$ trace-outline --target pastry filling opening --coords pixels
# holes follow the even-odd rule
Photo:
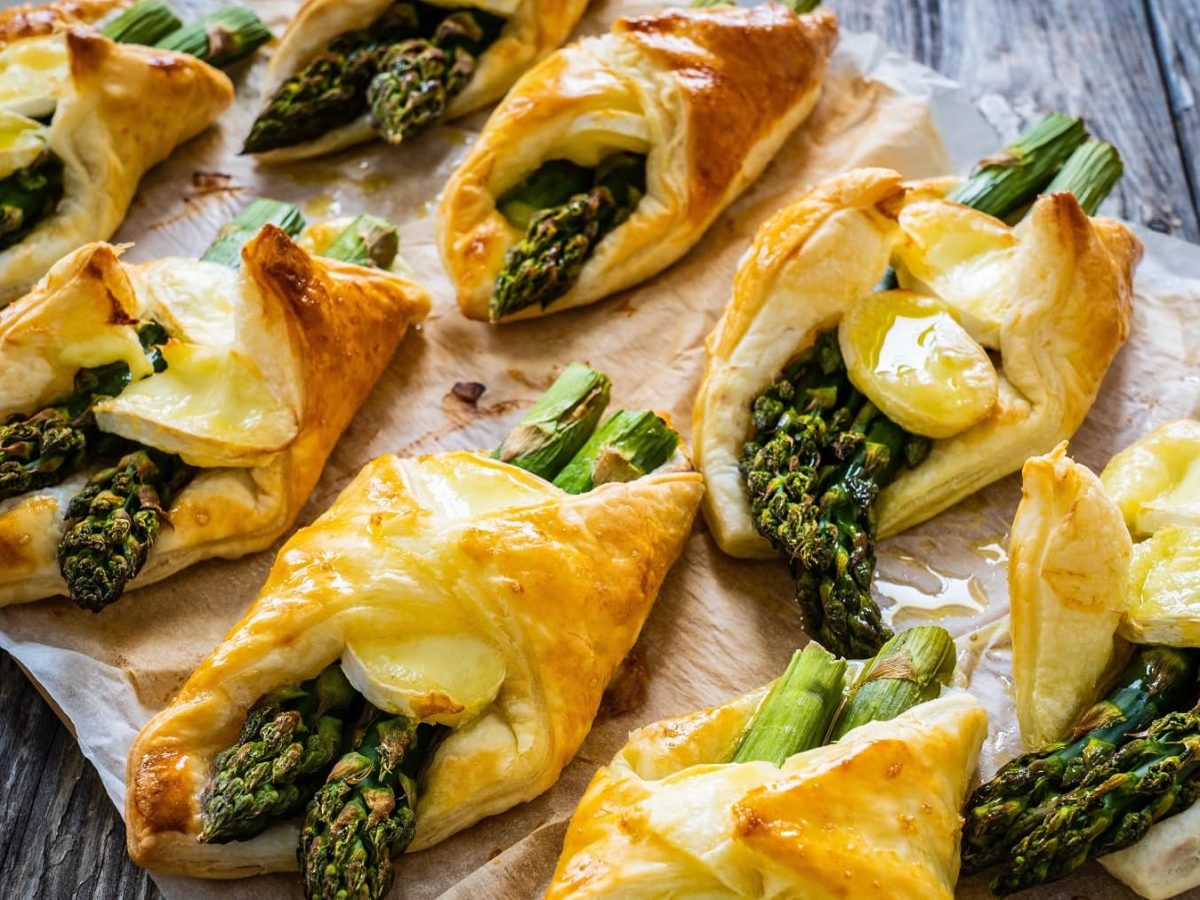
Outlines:
[[[368,113],[372,127],[391,144],[410,139],[442,119],[450,101],[465,88],[476,73],[480,56],[496,41],[506,21],[502,17],[474,8],[449,10],[419,2],[397,2],[369,27],[337,36],[318,57],[285,81],[254,123],[242,152],[260,153],[316,139]]]
[[[584,266],[602,240],[631,216],[646,190],[646,157],[642,154],[622,151],[606,156],[596,167],[586,167],[566,159],[553,159],[545,163],[498,199],[497,208],[513,227],[524,233],[521,239],[508,250],[490,302],[490,318],[495,321],[538,303],[544,308],[571,290]]]

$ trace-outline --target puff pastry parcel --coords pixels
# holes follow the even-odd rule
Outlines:
[[[400,100],[418,128],[438,119],[453,119],[497,101],[525,70],[562,44],[584,13],[588,0],[476,0],[464,3],[447,0],[306,0],[287,28],[271,60],[268,76],[277,99],[293,91],[287,80],[307,70],[339,85],[333,104],[321,107],[315,122],[290,121],[276,135],[256,124],[246,148],[268,162],[284,162],[324,155],[381,136],[368,110],[367,84],[376,75],[393,67],[388,51],[406,42],[422,41],[427,58],[413,61],[421,67],[424,96]],[[471,16],[443,45],[436,25],[450,13]],[[455,46],[469,51],[469,60],[449,92],[442,87],[444,70],[465,65],[462,55],[454,60]],[[272,101],[263,117],[287,118],[285,107]],[[346,58],[364,47],[367,53],[346,66]],[[314,99],[302,93],[305,102]]]
[[[803,898],[953,898],[958,872],[959,813],[987,728],[987,714],[969,694],[959,694],[928,701],[891,720],[861,725],[835,743],[794,755],[779,768],[768,762],[722,763],[766,693],[765,688],[713,708],[652,724],[633,733],[625,747],[595,776],[572,819],[547,899],[616,897]]]
[[[39,7],[19,7],[0,13],[0,133],[4,138],[0,152],[0,179],[21,180],[21,189],[38,193],[23,222],[0,240],[0,304],[27,290],[62,257],[89,242],[108,239],[121,224],[143,173],[168,156],[175,147],[207,128],[233,99],[233,86],[223,73],[187,54],[111,42],[86,24],[122,4],[65,2]]]
[[[160,871],[212,877],[233,877],[296,868],[297,822],[284,820],[251,839],[222,844],[200,843],[201,809],[217,752],[233,743],[252,703],[278,686],[313,677],[340,658],[347,676],[374,706],[450,730],[433,752],[423,776],[411,850],[424,849],[485,817],[532,798],[552,785],[589,730],[606,685],[633,642],[690,530],[703,488],[698,474],[673,464],[628,483],[606,483],[584,494],[570,495],[525,470],[480,454],[455,452],[412,458],[383,457],[369,464],[324,515],[285,544],[256,603],[164,709],[138,735],[129,755],[126,817],[130,853],[138,863]],[[367,685],[351,673],[375,672]]]
[[[586,38],[559,51],[525,75],[499,106],[443,194],[438,213],[438,242],[465,316],[493,321],[542,315],[587,304],[645,280],[680,258],[695,244],[718,214],[758,177],[783,142],[813,109],[837,34],[836,18],[825,10],[802,16],[777,3],[746,9],[730,6],[678,9],[617,21],[607,35]],[[614,159],[632,171],[606,181]],[[583,246],[545,247],[580,234]],[[602,189],[614,210],[595,209]],[[573,207],[591,206],[582,220]],[[522,287],[504,287],[505,279],[515,279]]]
[[[392,356],[408,325],[425,318],[431,301],[420,286],[400,275],[310,255],[278,228],[268,224],[243,248],[241,270],[209,262],[174,257],[133,266],[120,261],[121,247],[91,243],[61,260],[32,292],[0,313],[0,421],[47,408],[78,387],[80,373],[118,367],[128,374],[128,385],[114,396],[100,396],[91,410],[101,438],[128,441],[189,467],[195,474],[165,511],[167,522],[130,589],[154,582],[202,559],[235,557],[266,548],[292,523],[319,477],[329,452]],[[58,552],[72,498],[82,491],[97,465],[84,468],[60,483],[25,491],[0,502],[0,605],[23,602],[65,592]],[[147,325],[161,331],[156,352],[166,364],[153,366],[140,337]]]

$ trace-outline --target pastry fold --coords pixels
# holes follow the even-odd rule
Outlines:
[[[113,42],[84,24],[123,4],[114,3],[60,3],[38,8],[19,7],[0,14],[0,64],[35,40],[45,46],[38,54],[58,61],[42,73],[28,95],[6,97],[0,110],[36,115],[54,110],[46,132],[47,149],[64,164],[62,201],[21,240],[0,253],[0,304],[14,299],[45,274],[56,261],[90,241],[107,240],[122,223],[143,174],[184,142],[206,129],[233,100],[233,85],[222,72],[187,54]]]
[[[950,184],[945,180],[905,185],[897,172],[864,168],[828,180],[766,222],[738,266],[730,304],[708,340],[708,365],[694,410],[695,456],[706,481],[705,515],[721,548],[736,557],[769,558],[776,554],[755,529],[738,465],[744,442],[751,436],[751,403],[797,353],[811,346],[818,335],[836,327],[851,305],[872,290],[891,261],[895,264],[903,286],[939,297],[960,318],[976,340],[998,358],[999,396],[989,415],[963,432],[933,442],[929,456],[915,468],[904,470],[879,496],[877,530],[882,538],[926,520],[992,482],[1018,470],[1028,456],[1046,452],[1075,432],[1086,416],[1112,360],[1130,332],[1133,272],[1142,254],[1141,243],[1125,225],[1104,217],[1089,218],[1070,193],[1042,196],[1016,228],[940,197]]]
[[[572,819],[547,899],[614,897],[804,898],[810,900],[851,897],[952,898],[958,873],[959,812],[987,729],[987,715],[971,695],[961,694],[928,701],[892,720],[859,726],[836,743],[797,754],[778,767],[766,762],[723,763],[766,693],[765,688],[720,706],[652,724],[633,733],[611,764],[597,772]]]
[[[367,466],[320,519],[295,534],[281,550],[258,600],[173,699],[139,734],[128,757],[126,818],[130,854],[138,863],[157,870],[210,877],[235,877],[296,868],[297,823],[285,822],[248,841],[217,845],[198,843],[202,799],[216,754],[235,741],[248,709],[264,692],[317,674],[333,661],[353,655],[359,671],[380,668],[407,673],[404,714],[453,725],[455,731],[438,745],[422,779],[412,851],[422,850],[485,817],[532,798],[552,785],[589,730],[606,684],[631,646],[691,528],[704,487],[690,467],[667,466],[630,483],[607,483],[583,495],[569,495],[530,473],[480,454],[457,452],[411,458],[381,457]],[[480,680],[475,673],[495,669],[501,677]],[[380,676],[389,698],[391,678]]]
[[[498,107],[446,188],[438,212],[438,242],[464,316],[487,321],[490,298],[506,252],[522,235],[496,208],[497,199],[548,160],[565,159],[593,167],[606,155],[625,150],[646,154],[646,191],[630,217],[600,241],[569,291],[545,308],[535,304],[507,318],[526,318],[588,304],[645,280],[675,262],[697,242],[717,215],[759,176],[789,134],[807,117],[815,104],[837,33],[836,18],[825,10],[801,17],[780,4],[768,3],[749,9],[727,6],[673,10],[617,21],[608,35],[586,38],[557,52],[526,74]]]
[[[479,56],[476,70],[462,90],[448,101],[445,118],[450,120],[470,113],[499,100],[525,70],[560,46],[584,14],[588,0],[480,0],[463,4],[446,0],[427,0],[430,5],[453,9],[477,9],[504,17],[506,22],[497,39]],[[269,64],[269,93],[323,52],[334,37],[371,26],[394,4],[394,0],[307,0],[290,22]],[[285,162],[319,156],[374,139],[378,136],[365,114],[352,123],[336,128],[317,138],[257,155],[267,162]]]
[[[59,262],[35,289],[0,313],[0,417],[39,409],[69,393],[77,370],[125,359],[134,381],[119,397],[100,402],[94,409],[100,428],[180,456],[201,469],[166,512],[169,522],[129,590],[152,583],[205,558],[233,558],[266,548],[290,526],[317,481],[336,440],[383,371],[409,325],[426,317],[431,303],[421,286],[399,275],[310,255],[270,224],[244,247],[241,271],[202,261],[171,258],[135,266],[121,263],[118,248],[102,243],[87,245]],[[0,502],[0,606],[66,592],[56,559],[66,505],[87,479],[86,472],[63,483]],[[164,373],[152,375],[135,330],[138,323],[158,321],[172,338],[162,349],[169,363]]]

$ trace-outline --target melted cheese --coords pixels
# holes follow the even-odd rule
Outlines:
[[[212,348],[232,346],[236,339],[236,311],[241,299],[242,283],[238,271],[220,264],[185,258],[166,258],[129,270],[135,290],[147,308],[147,317],[159,321],[173,338]]]
[[[1168,527],[1158,531],[1149,539],[1134,547],[1127,597],[1128,609],[1120,630],[1123,636],[1138,643],[1168,644],[1172,646],[1200,646],[1200,527]]]
[[[1104,488],[1120,509],[1134,538],[1146,537],[1166,526],[1200,526],[1200,421],[1178,420],[1160,426],[1112,458],[1101,475]]]
[[[564,136],[560,139],[558,155],[585,167],[595,167],[606,157],[616,152],[627,151],[642,154],[649,153],[651,138],[649,126],[644,116],[637,112],[613,108],[586,111],[571,121]]]
[[[60,34],[19,40],[0,51],[0,109],[29,117],[40,118],[51,114],[69,79],[69,60],[64,36]]]
[[[0,178],[4,178],[18,170],[26,168],[35,162],[48,147],[49,128],[34,120],[12,112],[0,110]]]

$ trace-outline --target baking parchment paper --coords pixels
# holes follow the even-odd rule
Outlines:
[[[435,198],[486,116],[443,127],[400,150],[372,144],[327,159],[280,168],[260,167],[236,153],[262,100],[264,60],[237,70],[238,101],[221,122],[148,175],[117,240],[135,242],[130,260],[199,254],[247,199],[259,194],[295,202],[312,220],[370,210],[402,224],[402,254],[436,299],[425,327],[410,335],[337,447],[298,524],[303,526],[320,514],[366,461],[378,455],[493,446],[568,361],[585,360],[613,376],[615,405],[663,409],[689,434],[691,406],[704,364],[703,341],[726,303],[735,263],[763,219],[825,176],[857,166],[886,164],[913,178],[963,171],[1002,143],[958,85],[886,48],[874,35],[843,35],[818,107],[758,181],[717,222],[687,258],[648,284],[592,307],[498,329],[460,318],[432,241]],[[804,638],[784,566],[733,560],[720,553],[701,522],[671,574],[639,642],[579,754],[552,791],[402,862],[394,894],[403,897],[528,898],[543,888],[559,852],[565,822],[596,767],[608,761],[632,727],[720,701],[774,678]],[[0,639],[70,725],[117,808],[123,810],[125,754],[140,726],[161,707],[254,599],[278,548],[236,561],[212,561],[133,594],[96,616],[60,599],[0,610]],[[960,636],[962,667],[989,708],[993,725],[980,766],[985,775],[1016,749],[1006,639],[1006,536],[1020,488],[1012,476],[936,519],[879,547],[878,594],[898,628],[920,621],[939,621]],[[1139,270],[1134,335],[1109,374],[1099,402],[1071,446],[1074,457],[1094,467],[1160,421],[1197,413],[1196,345],[1190,336],[1200,295],[1200,248],[1147,232],[1147,257]],[[299,896],[294,875],[272,875],[230,883],[157,876],[166,898],[267,898]],[[1029,895],[1048,898],[1133,896],[1093,865],[1071,881]],[[619,15],[655,10],[658,2],[594,3],[580,31],[600,33]],[[255,3],[277,35],[297,3]],[[474,406],[459,400],[450,389],[458,381],[481,382],[487,390]],[[960,885],[960,896],[982,896],[981,882]]]

